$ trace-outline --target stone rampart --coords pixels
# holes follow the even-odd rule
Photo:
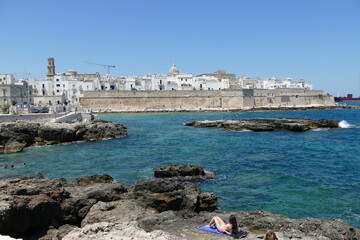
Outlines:
[[[246,89],[242,90],[202,91],[89,91],[84,93],[84,97],[81,100],[81,104],[86,108],[91,109],[95,112],[127,112],[150,111],[187,111],[210,110],[231,110],[270,107],[268,108],[283,107],[302,107],[325,106],[331,106],[335,104],[332,96],[319,91],[296,89],[276,89],[272,90],[256,89]]]
[[[183,110],[185,111],[209,109],[241,109],[243,104],[243,95],[241,91],[93,91],[89,92],[85,92],[84,96],[81,100],[81,104],[86,108],[91,109],[95,112],[100,112],[113,111],[117,112],[132,111],[179,111]]]
[[[261,107],[304,107],[327,106],[331,106],[335,105],[334,99],[332,95],[327,94],[320,90],[314,90],[292,89],[274,89],[270,90],[258,89],[254,89],[252,101],[247,101],[244,107],[254,108]]]

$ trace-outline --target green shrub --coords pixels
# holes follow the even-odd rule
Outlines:
[[[6,103],[2,105],[2,112],[6,114],[10,113],[9,112],[9,109],[11,105]]]

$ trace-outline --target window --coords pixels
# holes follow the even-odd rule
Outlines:
[[[65,84],[63,84],[63,88],[65,88]]]
[[[57,90],[58,93],[61,91]]]
[[[59,81],[59,79],[56,79],[56,81]]]
[[[42,84],[42,88],[45,88],[45,84]]]
[[[60,87],[60,84],[57,84],[56,87]]]

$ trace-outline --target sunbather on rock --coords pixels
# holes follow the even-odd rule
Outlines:
[[[236,234],[238,231],[238,226],[236,218],[234,215],[230,215],[229,219],[229,223],[227,224],[219,217],[218,216],[214,216],[211,220],[209,224],[209,227],[215,226],[218,230],[220,232],[225,233],[231,236]]]

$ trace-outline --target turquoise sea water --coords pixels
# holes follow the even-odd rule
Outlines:
[[[320,218],[341,218],[360,228],[360,109],[336,110],[287,111],[254,113],[237,113],[239,118],[271,117],[304,117],[316,119],[324,118],[347,121],[346,128],[298,133],[280,131],[272,132],[231,132],[216,128],[196,128],[183,126],[183,123],[194,120],[232,119],[236,118],[236,113],[213,112],[209,113],[157,113],[135,114],[100,114],[100,118],[122,123],[128,127],[129,137],[93,143],[80,142],[72,144],[53,146],[28,148],[24,152],[16,154],[0,154],[0,163],[15,164],[15,169],[0,169],[0,176],[5,177],[11,175],[29,175],[39,171],[49,178],[73,178],[85,175],[108,173],[118,181],[131,186],[136,180],[153,177],[153,167],[170,164],[192,164],[202,166],[206,169],[218,173],[215,179],[196,182],[201,186],[203,192],[210,191],[215,192],[219,199],[219,208],[226,210],[265,210],[295,218],[307,217]],[[26,167],[21,166],[23,162],[27,163]]]

